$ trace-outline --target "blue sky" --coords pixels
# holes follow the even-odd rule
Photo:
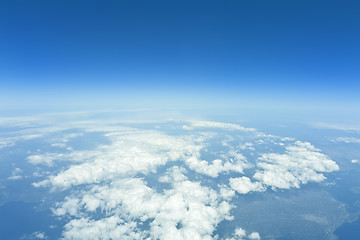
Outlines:
[[[326,111],[338,111],[346,108],[350,114],[360,108],[359,80],[360,74],[360,1],[245,1],[241,0],[231,1],[68,1],[15,1],[0,2],[0,84],[0,110],[37,108],[66,109],[133,107],[227,107],[240,108],[244,107],[298,109],[318,109]]]

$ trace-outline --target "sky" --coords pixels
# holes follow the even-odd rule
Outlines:
[[[110,1],[83,1],[13,0],[15,1],[0,1],[0,111],[66,110],[149,107],[241,109],[282,109],[296,111],[333,112],[336,116],[346,111],[349,118],[360,109],[360,29],[360,1],[321,1],[293,0],[255,1],[251,0],[205,1],[142,1],[138,0]]]

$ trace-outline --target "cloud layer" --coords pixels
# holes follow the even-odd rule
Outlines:
[[[27,159],[30,164],[45,168],[53,167],[53,171],[43,179],[33,183],[33,187],[46,187],[56,191],[64,191],[66,196],[52,207],[54,215],[67,220],[63,233],[63,239],[222,239],[215,233],[219,222],[233,220],[231,212],[235,207],[232,200],[235,196],[241,197],[246,194],[259,194],[268,190],[298,188],[309,182],[320,182],[326,179],[324,173],[339,170],[337,164],[308,142],[301,142],[291,138],[285,138],[264,134],[252,128],[246,128],[236,124],[202,121],[180,122],[168,122],[171,128],[162,128],[161,124],[155,128],[131,127],[112,122],[94,122],[64,124],[43,130],[39,134],[66,131],[66,133],[54,136],[49,142],[50,150],[29,154]],[[110,141],[89,149],[78,149],[69,143],[69,139],[80,137],[84,142],[89,131],[99,133]],[[239,225],[232,234],[227,234],[226,239],[261,239],[258,232],[248,233]],[[68,134],[69,129],[76,129],[76,133]],[[63,168],[55,168],[60,162]],[[225,179],[220,185],[218,179]]]

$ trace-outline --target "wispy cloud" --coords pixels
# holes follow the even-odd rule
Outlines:
[[[337,137],[339,138],[335,138],[330,141],[337,142],[352,143],[360,143],[360,139],[359,138],[349,137]]]
[[[310,123],[309,125],[314,128],[323,129],[329,129],[345,131],[356,131],[356,132],[360,131],[360,126],[354,126],[342,124],[338,124],[322,123],[318,122],[320,123]]]
[[[208,121],[192,121],[191,123],[190,121],[190,126],[185,124],[183,128],[189,130],[196,128],[218,128],[230,130],[249,131],[256,131],[256,129],[254,128],[247,128],[237,124],[227,123],[218,122]]]

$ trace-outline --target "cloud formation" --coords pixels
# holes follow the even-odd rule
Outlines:
[[[352,143],[360,143],[360,139],[352,137],[339,137],[334,139],[331,141],[336,142]]]
[[[296,141],[295,143],[286,147],[286,151],[284,154],[270,153],[262,154],[257,165],[258,169],[253,177],[255,179],[268,186],[272,187],[273,189],[278,188],[280,189],[299,188],[301,184],[305,184],[309,182],[319,182],[324,180],[327,178],[321,173],[326,172],[330,172],[339,170],[338,165],[333,161],[308,142],[304,142]]]
[[[243,240],[247,239],[256,240],[260,240],[260,234],[257,232],[253,232],[248,235],[247,234],[245,230],[240,227],[237,227],[231,237],[226,238],[225,240]]]
[[[242,176],[244,177],[236,178],[230,178],[229,180],[229,184],[231,188],[240,194],[246,194],[250,192],[255,191],[262,192],[266,190],[266,186],[265,188],[261,183],[257,182],[251,182],[251,181],[248,177]]]
[[[52,166],[60,162],[68,164],[64,167],[48,176],[32,185],[36,187],[48,187],[56,191],[66,190],[67,196],[53,206],[53,213],[60,218],[69,219],[64,228],[63,237],[69,239],[145,239],[217,239],[221,237],[214,234],[220,222],[233,219],[230,211],[235,207],[231,202],[235,195],[240,197],[251,192],[265,192],[267,188],[278,189],[298,188],[304,183],[325,181],[324,173],[339,170],[338,165],[310,143],[297,141],[291,138],[284,138],[266,134],[234,124],[204,121],[183,123],[172,122],[174,131],[168,130],[127,127],[112,123],[80,122],[80,129],[85,132],[101,132],[109,141],[94,148],[85,150],[73,150],[66,140],[60,142],[58,137],[48,145],[66,150],[66,153],[50,152],[31,154],[27,159],[31,164]],[[246,235],[246,230],[238,227],[229,239],[260,239],[260,233],[254,232]],[[214,179],[221,178],[227,180],[219,186]],[[282,150],[273,152],[273,145]],[[230,134],[227,130],[235,132]]]
[[[183,175],[184,170],[178,167],[174,167],[169,170],[169,176],[172,185],[171,189],[166,190],[162,193],[158,193],[151,188],[147,186],[143,179],[135,178],[126,178],[115,181],[108,185],[100,186],[93,186],[90,191],[84,192],[75,198],[69,198],[54,210],[55,214],[60,215],[70,215],[77,217],[66,225],[64,236],[69,239],[79,239],[78,236],[88,236],[92,239],[102,236],[106,239],[111,239],[111,236],[120,236],[124,235],[124,239],[141,239],[146,236],[152,239],[212,239],[212,235],[218,223],[225,219],[231,219],[229,213],[231,208],[230,204],[222,200],[215,191],[207,187],[203,187],[199,182],[195,182],[189,181],[185,175]],[[86,217],[82,217],[82,209],[90,213],[99,210],[105,213],[105,217],[98,221],[90,220]],[[148,230],[141,232],[141,224],[131,219],[138,219],[142,222],[146,221],[150,221],[150,226]]]
[[[218,122],[208,121],[192,121],[191,123],[190,121],[190,126],[186,125],[184,125],[183,129],[191,130],[197,128],[218,128],[230,130],[248,131],[256,131],[256,129],[254,128],[247,128],[237,124],[227,123]]]

